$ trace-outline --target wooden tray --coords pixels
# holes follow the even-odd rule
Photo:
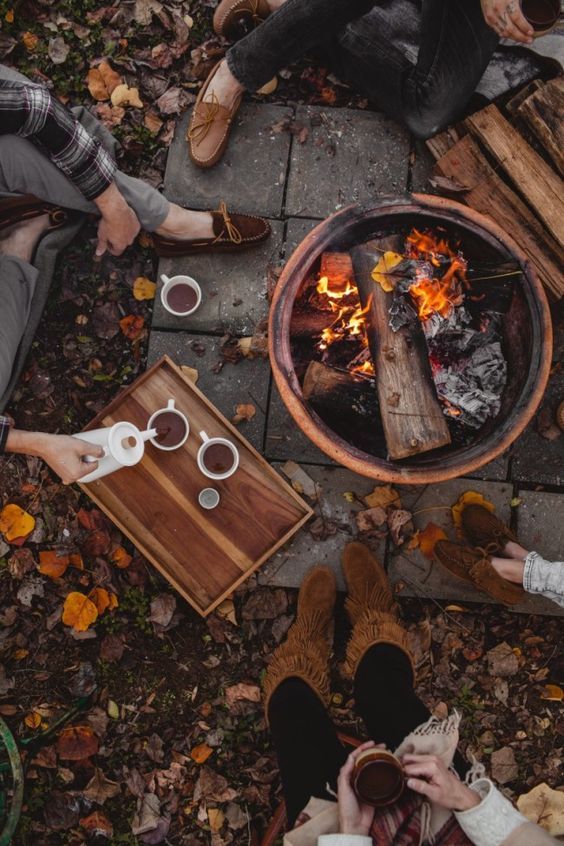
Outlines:
[[[144,457],[138,465],[124,469],[81,487],[199,613],[205,616],[288,540],[312,515],[312,510],[182,372],[168,356],[164,357],[115,398],[85,429],[93,429],[126,420],[144,430],[151,413],[165,406],[170,398],[175,398],[177,408],[187,415],[190,423],[190,436],[179,450],[165,452],[147,443]],[[197,433],[204,429],[210,437],[221,436],[233,439],[240,451],[240,467],[229,479],[217,482],[207,479],[197,467],[196,454],[201,443]],[[202,510],[197,501],[199,491],[208,486],[216,487],[221,497],[220,505],[212,511]]]

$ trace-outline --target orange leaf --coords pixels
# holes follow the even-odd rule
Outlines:
[[[564,698],[564,692],[560,686],[553,684],[547,684],[544,688],[540,698],[544,700],[551,701],[562,701]]]
[[[0,530],[4,535],[6,541],[13,542],[26,537],[32,532],[35,526],[35,519],[20,507],[14,504],[7,504],[0,513]]]
[[[122,79],[111,67],[106,61],[102,61],[96,68],[91,68],[88,73],[87,78],[87,86],[90,93],[94,99],[99,101],[108,100],[111,94],[118,85],[122,84]]]
[[[70,565],[76,569],[80,570],[84,570],[84,564],[81,553],[73,553],[69,555]]]
[[[57,741],[57,752],[62,759],[78,761],[96,754],[99,746],[99,742],[91,727],[87,725],[81,725],[77,726],[67,727],[62,730]]]
[[[80,819],[79,823],[82,828],[97,835],[102,836],[109,840],[113,837],[113,826],[110,820],[101,812],[97,810],[86,817]]]
[[[495,505],[484,497],[478,492],[470,490],[463,493],[459,498],[455,505],[451,507],[452,515],[454,524],[457,528],[461,528],[461,516],[464,509],[471,504],[477,504],[482,506],[491,512],[495,512]]]
[[[213,754],[213,749],[206,744],[199,744],[191,750],[190,757],[198,764],[202,764]]]
[[[31,52],[35,51],[39,42],[39,37],[35,34],[31,32],[27,31],[23,32],[22,41],[26,49]]]
[[[144,327],[144,320],[142,317],[134,315],[128,315],[120,320],[119,323],[121,330],[126,337],[131,340],[135,340],[140,337]]]
[[[53,579],[60,578],[65,572],[70,563],[70,559],[68,555],[59,556],[56,550],[44,550],[39,553],[39,564],[38,568],[41,573]]]
[[[109,608],[111,610],[119,605],[116,595],[107,591],[105,588],[95,587],[90,593],[88,597],[95,606],[99,615]]]
[[[434,547],[438,540],[443,539],[447,539],[447,535],[439,526],[432,522],[429,522],[423,531],[418,532],[419,547],[423,555],[431,560],[434,555]]]
[[[98,611],[96,605],[85,595],[80,592],[72,592],[67,595],[64,603],[62,620],[65,625],[71,626],[77,631],[86,631],[90,626],[98,618]]]
[[[38,728],[41,724],[41,716],[35,711],[33,711],[24,717],[24,722],[27,727],[34,730]]]
[[[127,553],[123,547],[119,546],[113,552],[110,557],[110,559],[119,569],[124,569],[128,567],[132,560],[132,556]]]
[[[156,290],[156,283],[145,277],[140,276],[135,279],[133,286],[133,294],[135,299],[139,301],[144,300],[150,300],[154,299]]]

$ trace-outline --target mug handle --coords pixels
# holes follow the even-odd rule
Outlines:
[[[170,400],[169,398],[167,405],[167,409],[174,409],[175,407],[175,399],[171,398]]]
[[[169,283],[170,281],[169,276],[168,278],[165,274],[161,274],[161,280],[165,285]]]
[[[205,443],[210,440],[210,439],[206,433],[205,431],[201,431],[200,430],[199,435],[203,443]]]

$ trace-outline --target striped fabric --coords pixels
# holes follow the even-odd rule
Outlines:
[[[0,415],[0,455],[4,452],[8,435],[11,425],[11,421],[6,417]]]
[[[370,833],[372,838],[373,846],[411,846],[415,844],[432,842],[434,846],[473,846],[471,842],[463,831],[452,813],[439,832],[435,834],[434,838],[429,839],[424,832],[425,825],[424,802],[421,796],[407,789],[402,797],[390,807],[376,811]]]
[[[15,134],[28,139],[46,153],[53,163],[65,174],[87,199],[92,200],[99,196],[113,181],[116,165],[109,153],[94,139],[65,107],[44,87],[30,83],[0,80],[0,134]]]

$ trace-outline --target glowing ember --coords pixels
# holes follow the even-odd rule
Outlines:
[[[415,302],[419,318],[426,321],[435,313],[448,319],[454,307],[461,304],[464,298],[463,287],[466,280],[467,263],[461,255],[454,252],[446,240],[434,236],[430,233],[422,233],[414,228],[406,240],[409,257],[422,262],[422,266],[417,266],[415,272],[416,280],[409,288],[409,292]],[[448,264],[445,272],[439,277],[435,275],[434,268],[443,268]]]
[[[352,294],[356,291],[356,287],[347,281],[344,289],[331,288],[329,279],[326,275],[319,279],[316,289],[318,293],[326,296],[331,299],[341,299]]]

